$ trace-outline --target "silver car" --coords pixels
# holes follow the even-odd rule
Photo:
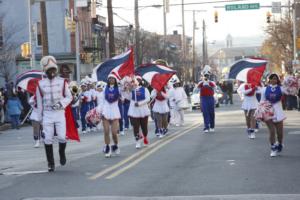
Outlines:
[[[199,108],[200,108],[200,89],[197,87],[195,87],[191,95],[191,105],[193,110]],[[214,94],[215,103],[215,107],[219,107],[220,104],[219,101],[223,96],[223,94],[219,86],[217,86]]]

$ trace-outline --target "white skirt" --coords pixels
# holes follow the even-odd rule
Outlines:
[[[253,96],[244,96],[244,101],[243,99],[242,107],[240,107],[244,110],[246,110],[249,111],[247,110],[257,109],[258,103],[258,102],[255,95]]]
[[[156,100],[155,101],[155,102],[153,106],[152,111],[155,112],[162,114],[170,112],[169,111],[169,107],[166,99],[162,101]]]
[[[107,102],[109,101],[104,100],[103,105],[102,111],[102,115],[103,115],[105,119],[110,120],[120,119],[121,117],[120,111],[118,105],[118,101],[111,103]]]
[[[282,105],[280,100],[279,102],[278,102],[274,104],[272,104],[274,109],[274,115],[272,120],[274,121],[272,122],[280,122],[286,119],[286,117],[282,108]]]
[[[150,110],[147,104],[145,104],[141,106],[137,107],[133,104],[135,104],[135,101],[130,101],[130,104],[128,112],[128,116],[136,118],[142,118],[150,115]]]

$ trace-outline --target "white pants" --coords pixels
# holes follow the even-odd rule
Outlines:
[[[44,139],[44,143],[47,144],[53,144],[54,138],[54,132],[56,132],[58,141],[60,143],[66,143],[66,125],[65,112],[64,110],[60,110],[58,111],[44,111],[43,116],[43,123],[42,121],[43,128],[43,132],[45,137]]]
[[[176,113],[176,111],[174,107],[170,107],[170,124],[176,124],[176,117],[177,119],[176,114],[175,111]]]
[[[177,124],[181,125],[184,124],[184,110],[180,110],[174,109],[174,123]]]

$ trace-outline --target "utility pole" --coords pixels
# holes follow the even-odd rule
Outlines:
[[[135,19],[135,55],[136,61],[135,59],[136,65],[137,66],[139,66],[141,64],[140,51],[140,34],[139,17],[138,4],[138,0],[135,0],[135,4],[134,7],[135,11],[134,15]]]
[[[193,81],[195,81],[195,76],[196,60],[195,45],[195,33],[196,27],[195,14],[195,10],[193,10],[193,60],[192,73]]]
[[[186,58],[186,43],[185,32],[184,11],[184,0],[182,0],[182,50],[183,56],[182,54],[183,58],[182,56],[183,63],[184,73],[185,75],[185,71],[186,65],[185,67],[186,62],[185,64]]]
[[[167,24],[166,19],[166,12],[167,12],[166,8],[167,10],[166,5],[166,0],[163,0],[163,13],[164,27],[164,31],[163,46],[163,55],[165,60],[167,58],[166,45],[167,29],[166,22]]]
[[[44,56],[49,55],[48,38],[47,24],[46,7],[46,3],[45,1],[41,1],[40,4],[40,11],[41,23],[42,35],[41,33],[42,43],[42,55]]]
[[[112,0],[107,0],[107,5],[108,17],[108,21],[109,37],[109,56],[111,57],[115,56],[115,52],[114,35],[114,30],[113,15],[112,4]]]
[[[206,33],[206,29],[205,20],[203,20],[203,45],[202,43],[203,47],[202,45],[203,49],[203,65],[204,67],[207,63],[208,65],[207,61],[208,63],[207,58],[208,60],[207,55],[207,48]]]

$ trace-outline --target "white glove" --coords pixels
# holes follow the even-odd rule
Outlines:
[[[209,82],[208,81],[204,81],[203,86],[208,86],[209,84]]]

